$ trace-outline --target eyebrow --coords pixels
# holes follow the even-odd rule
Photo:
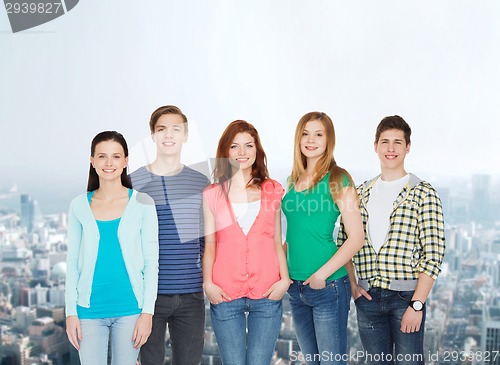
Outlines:
[[[155,127],[155,129],[163,127],[164,128],[168,128],[169,126],[161,124],[157,124]],[[185,123],[180,123],[182,124],[174,124],[169,127],[179,127],[183,125]]]
[[[314,132],[325,132],[325,130],[323,129],[318,129],[314,130]],[[304,130],[305,131],[310,132],[306,127]]]
[[[404,142],[404,140],[402,139],[396,138],[394,139],[384,138],[379,141],[389,141],[391,140],[395,141]]]
[[[253,141],[249,141],[242,143],[243,144],[252,144],[256,142]],[[236,142],[232,142],[232,145],[238,145],[240,144]]]

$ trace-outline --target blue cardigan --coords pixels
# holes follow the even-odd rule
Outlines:
[[[154,202],[148,195],[134,190],[121,218],[118,230],[118,236],[126,268],[130,279],[134,294],[143,313],[153,314],[157,294],[158,276],[158,258],[159,254],[158,241],[158,221]],[[87,199],[87,192],[78,196],[71,202],[68,217],[68,243],[66,289],[65,297],[66,305],[66,316],[77,315],[77,305],[88,308],[90,304],[91,291],[95,265],[97,257],[99,240],[99,232],[97,224]]]

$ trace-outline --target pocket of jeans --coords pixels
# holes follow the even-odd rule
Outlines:
[[[283,299],[274,300],[276,299],[271,299],[267,297],[262,299],[265,299],[271,302],[276,303],[283,301],[281,300]]]
[[[360,300],[360,299],[365,297],[362,295],[361,294],[358,298],[354,299],[354,303],[356,304],[361,301]]]
[[[403,300],[409,303],[411,300],[414,294],[414,291],[399,291],[398,293],[398,297]]]
[[[316,291],[317,292],[325,290],[331,288],[335,286],[335,281],[331,280],[327,280],[325,283],[325,287],[317,289],[311,287],[309,283],[308,286],[312,291]]]
[[[192,294],[193,298],[195,298],[197,300],[204,301],[204,293],[202,292],[197,292]]]

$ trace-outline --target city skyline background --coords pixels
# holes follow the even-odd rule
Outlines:
[[[90,141],[97,132],[110,129],[122,132],[130,145],[130,172],[154,159],[154,147],[149,138],[148,122],[151,112],[160,105],[177,104],[190,119],[190,136],[183,152],[183,162],[192,165],[213,157],[218,140],[229,121],[245,118],[259,130],[268,158],[271,176],[283,183],[292,166],[293,133],[300,116],[315,109],[331,115],[337,132],[336,159],[359,183],[379,173],[379,161],[373,150],[374,128],[385,115],[400,114],[413,128],[411,153],[406,158],[406,168],[437,187],[445,210],[447,250],[442,272],[431,294],[426,331],[426,350],[440,357],[429,365],[447,365],[446,352],[498,349],[500,336],[500,155],[496,149],[500,128],[500,25],[500,1],[486,0],[479,4],[463,0],[403,2],[385,0],[356,2],[279,0],[270,1],[172,1],[139,3],[125,0],[119,3],[86,0],[62,17],[31,30],[12,34],[5,11],[0,11],[0,333],[0,357],[7,361],[32,357],[35,364],[77,364],[77,353],[69,347],[64,330],[64,285],[66,242],[66,213],[70,200],[86,188]],[[297,348],[291,317],[287,313],[276,349],[278,358],[285,359]],[[207,364],[217,363],[217,347],[212,330],[206,329]],[[360,349],[353,304],[349,328],[351,349]]]
[[[259,131],[268,157],[271,175],[282,181],[291,170],[294,128],[302,114],[314,110],[324,111],[333,118],[337,135],[336,160],[351,172],[358,183],[378,173],[378,160],[372,148],[375,126],[386,115],[400,114],[413,128],[411,152],[407,159],[407,169],[434,184],[479,173],[492,175],[494,185],[500,175],[500,155],[496,150],[496,139],[500,133],[500,75],[500,24],[498,20],[500,2],[484,0],[480,7],[468,1],[402,3],[394,1],[349,3],[318,1],[311,5],[296,0],[260,1],[232,3],[228,1],[158,2],[143,4],[126,0],[117,7],[110,3],[89,0],[80,3],[69,14],[29,31],[12,34],[5,11],[0,13],[0,123],[2,134],[0,149],[0,189],[9,190],[15,183],[19,192],[30,192],[49,213],[58,211],[86,186],[90,140],[99,131],[113,129],[123,132],[131,148],[131,171],[148,161],[143,151],[150,148],[148,122],[151,112],[160,105],[175,104],[183,110],[191,122],[190,141],[184,152],[184,160],[189,164],[213,157],[218,140],[225,126],[234,119],[244,119],[254,124]]]

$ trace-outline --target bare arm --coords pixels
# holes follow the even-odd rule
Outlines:
[[[354,264],[351,259],[350,262],[349,260],[345,265],[346,269],[347,269],[350,281],[352,297],[354,301],[355,300],[357,299],[361,296],[363,296],[369,300],[373,299],[372,298],[368,293],[367,291],[360,287],[357,283],[357,278],[355,272]]]
[[[304,286],[308,284],[315,289],[319,289],[325,286],[326,279],[345,264],[351,261],[352,257],[361,249],[364,243],[364,234],[363,225],[359,209],[358,196],[356,190],[352,187],[344,187],[336,202],[340,210],[348,238],[333,256],[309,278],[304,282]]]
[[[213,269],[213,265],[215,260],[216,246],[216,233],[215,218],[205,199],[203,201],[204,230],[205,228],[205,246],[202,269],[203,273],[203,287],[209,301],[213,304],[218,304],[222,302],[224,297],[227,300],[232,300],[220,287],[213,283],[212,279]]]
[[[404,314],[402,318],[401,325],[401,331],[405,333],[409,333],[419,331],[421,324],[423,315],[423,311],[416,311],[412,308],[408,307]],[[431,290],[435,280],[428,275],[424,273],[420,273],[418,279],[417,284],[412,300],[418,300],[425,303]]]
[[[279,264],[280,276],[280,280],[272,285],[263,295],[263,296],[273,300],[280,300],[288,289],[291,283],[289,276],[288,269],[285,252],[281,239],[282,232],[281,231],[281,209],[278,209],[276,213],[275,234],[274,240]]]

